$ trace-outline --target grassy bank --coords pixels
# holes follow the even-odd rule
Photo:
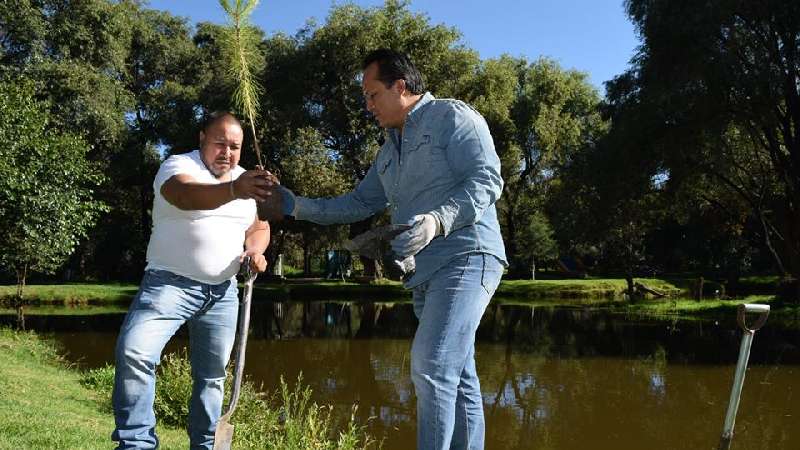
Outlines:
[[[124,303],[130,302],[137,292],[138,286],[134,284],[98,283],[87,283],[83,284],[73,284],[29,285],[24,288],[24,304],[43,304],[66,305]],[[16,285],[11,285],[0,286],[0,301],[9,302],[16,294]]]
[[[111,447],[110,434],[115,426],[109,402],[113,383],[113,367],[108,366],[82,373],[66,365],[52,344],[31,333],[13,331],[0,327],[0,393],[0,449],[46,448],[103,449]],[[251,383],[244,383],[234,422],[236,427],[234,441],[235,449],[257,449],[304,450],[310,448],[325,450],[350,450],[380,447],[354,421],[353,417],[345,421],[341,432],[333,432],[334,417],[329,407],[319,406],[309,400],[311,393],[299,380],[292,390],[283,382],[281,391],[269,398],[256,391]],[[185,431],[188,401],[191,394],[191,370],[186,355],[167,356],[161,364],[155,406],[162,449],[183,449],[189,446]]]
[[[404,289],[400,282],[383,281],[378,283],[364,284],[346,282],[314,281],[312,282],[258,283],[254,290],[254,300],[329,299],[377,300],[410,298],[410,292]],[[63,306],[121,304],[127,304],[132,300],[138,289],[137,284],[72,284],[28,285],[24,291],[23,305],[41,305],[46,304]],[[2,285],[0,289],[0,303],[10,304],[16,294],[16,285]]]
[[[502,281],[496,293],[496,297],[505,298],[503,297],[539,299],[547,298],[560,299],[608,299],[621,298],[627,287],[626,281],[622,279],[566,279],[564,280],[514,280]],[[685,290],[677,285],[672,281],[651,278],[643,279],[637,278],[635,281],[669,296],[675,296],[684,294]]]
[[[34,334],[15,332],[0,328],[0,393],[0,449],[102,449],[111,447],[110,434],[114,426],[113,416],[102,410],[99,405],[106,400],[105,396],[81,385],[81,373],[68,367],[58,355],[52,345],[42,340]],[[160,427],[163,448],[186,448],[185,432],[172,428]]]
[[[410,299],[411,292],[403,288],[400,282],[387,281],[365,284],[346,282],[316,281],[296,282],[280,282],[258,283],[254,291],[254,300],[353,300],[378,301]],[[555,302],[559,299],[579,300],[583,299],[590,300],[620,298],[626,287],[625,281],[621,279],[578,279],[572,280],[503,280],[496,293],[497,298],[508,298],[518,301],[547,299]],[[32,305],[50,304],[55,305],[98,305],[130,302],[139,286],[132,284],[59,284],[55,285],[28,285],[25,290],[24,303]],[[679,282],[659,279],[636,279],[648,287],[670,295],[679,295],[686,292]],[[0,301],[8,304],[15,294],[15,285],[0,286]]]
[[[657,317],[702,318],[725,317],[735,316],[737,307],[743,303],[764,303],[769,304],[775,297],[767,295],[753,295],[746,297],[726,300],[710,299],[699,301],[692,299],[679,299],[645,300],[633,302],[619,303],[615,304],[613,309],[620,312]],[[793,313],[793,307],[787,307],[784,312]],[[775,315],[777,311],[772,311],[770,315]]]
[[[739,305],[745,303],[754,303],[771,304],[771,309],[767,323],[773,326],[779,325],[788,329],[800,330],[800,305],[776,303],[774,295],[751,295],[745,297],[724,300],[714,299],[699,301],[688,299],[645,300],[636,302],[616,303],[610,307],[612,311],[635,316],[644,316],[653,318],[691,320],[701,320],[705,319],[716,320],[723,318],[735,319]],[[748,314],[746,323],[753,323],[758,314]]]
[[[254,300],[288,300],[299,299],[306,300],[339,299],[373,301],[386,300],[399,300],[411,298],[411,292],[403,288],[400,282],[381,280],[381,281],[367,284],[347,282],[328,281],[271,283],[257,284],[254,290]]]

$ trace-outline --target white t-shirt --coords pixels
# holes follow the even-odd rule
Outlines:
[[[173,155],[161,164],[153,184],[155,194],[152,215],[153,221],[152,232],[147,251],[147,269],[162,269],[206,284],[219,284],[235,276],[239,268],[238,258],[243,250],[246,230],[252,225],[256,217],[256,205],[254,200],[233,200],[213,210],[182,210],[167,202],[160,192],[162,184],[177,174],[187,174],[199,183],[216,184],[222,182],[212,175],[201,160],[199,149],[186,154]],[[238,178],[245,170],[237,165],[232,171],[233,180]]]

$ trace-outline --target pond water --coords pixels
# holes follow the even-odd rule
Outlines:
[[[716,449],[730,392],[741,334],[732,314],[717,321],[675,320],[634,317],[589,308],[553,308],[491,303],[479,327],[476,351],[487,421],[487,449],[594,449],[635,450]],[[392,450],[415,448],[415,399],[409,375],[409,349],[416,323],[410,303],[296,301],[254,303],[246,369],[252,380],[272,391],[282,377],[293,382],[301,372],[317,403],[332,404],[340,417],[346,417],[353,402],[359,404],[359,414],[373,436],[385,439],[384,448]],[[800,449],[800,331],[771,321],[756,334],[731,448],[754,450]],[[97,367],[113,360],[113,345],[125,312],[85,313],[69,309],[36,315],[36,308],[28,308],[27,327],[52,334],[80,367]],[[166,349],[174,352],[187,344],[186,334],[181,332]],[[14,316],[0,314],[0,323],[12,323]]]

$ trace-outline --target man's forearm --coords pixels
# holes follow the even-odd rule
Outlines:
[[[333,198],[324,198],[314,199],[302,197],[295,197],[295,218],[299,220],[307,220],[318,224],[325,225],[340,223],[353,223],[367,218],[386,208],[389,203],[373,163],[365,176],[352,192]]]
[[[213,210],[235,199],[235,194],[233,182],[228,182],[217,184],[183,183],[175,180],[169,180],[162,187],[162,194],[166,198],[176,207],[183,210]]]
[[[269,225],[265,223],[265,227],[253,231],[246,236],[245,243],[245,251],[248,253],[263,254],[266,250],[269,244],[270,238],[270,234]]]
[[[259,170],[244,171],[235,181],[223,182],[218,184],[202,183],[196,182],[191,176],[183,174],[174,175],[162,184],[160,191],[162,195],[169,203],[182,210],[213,210],[235,199],[254,199],[258,201],[264,201],[270,194],[268,188],[278,184],[277,178],[267,171]]]

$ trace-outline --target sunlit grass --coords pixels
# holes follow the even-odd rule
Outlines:
[[[77,449],[103,449],[112,447],[110,436],[114,423],[110,402],[114,371],[112,366],[81,372],[66,363],[53,344],[33,333],[0,328],[0,393],[0,449],[54,448]],[[310,400],[312,392],[299,379],[293,388],[282,382],[280,391],[268,396],[259,392],[251,382],[244,382],[239,406],[232,419],[235,426],[234,449],[292,449],[348,450],[380,447],[351,416],[340,431],[333,430],[332,407],[318,405]],[[166,357],[160,366],[155,408],[159,423],[157,427],[162,449],[184,449],[189,445],[185,430],[188,400],[191,393],[191,368],[185,354],[175,354]]]
[[[91,316],[113,314],[121,314],[127,312],[128,308],[126,304],[114,304],[105,305],[79,305],[72,304],[68,305],[58,304],[47,304],[28,306],[25,307],[24,312],[26,316]],[[17,311],[13,308],[0,308],[0,315],[16,315]]]
[[[666,299],[654,299],[618,304],[613,308],[622,312],[657,317],[677,317],[685,319],[692,318],[714,318],[735,316],[738,305],[746,303],[770,303],[774,301],[774,297],[769,295],[753,295],[744,297],[729,299],[709,299],[699,300],[682,298]],[[774,310],[771,314],[775,314]]]
[[[580,298],[594,299],[603,298],[609,299],[619,298],[627,288],[627,282],[623,279],[590,279],[522,280],[504,280],[497,290],[496,297],[560,298],[565,299]],[[667,295],[678,295],[684,290],[667,280],[648,278],[636,278],[635,281]]]
[[[114,427],[113,416],[97,406],[106,401],[104,396],[80,384],[81,373],[67,366],[52,344],[43,340],[33,333],[17,332],[4,328],[0,328],[0,389],[0,449],[100,449],[111,448],[110,434]],[[185,431],[162,426],[160,434],[163,449],[181,449],[186,447]]]
[[[24,301],[28,303],[47,303],[67,305],[74,304],[80,304],[120,302],[130,301],[136,294],[139,285],[131,284],[114,284],[86,283],[84,284],[61,284],[39,285],[27,285],[24,290]],[[0,286],[0,301],[8,301],[16,295],[16,285],[11,285]]]
[[[601,301],[622,300],[627,287],[625,280],[620,278],[589,278],[579,279],[503,280],[494,295],[497,300],[507,302],[548,302],[552,304],[572,304],[579,302],[586,304],[595,304]],[[382,280],[370,283],[359,283],[323,280],[309,281],[264,282],[259,279],[254,290],[253,301],[332,300],[367,301],[404,300],[411,299],[411,291],[403,288],[402,283],[396,281]],[[25,291],[25,303],[33,305],[49,304],[56,305],[81,305],[126,304],[132,300],[138,288],[135,284],[86,284],[28,285]],[[671,298],[688,296],[696,280],[691,278],[636,278],[634,281]],[[777,277],[742,277],[743,294],[772,294]],[[13,285],[0,286],[0,305],[5,304],[7,309],[16,291]],[[718,282],[706,281],[706,291],[720,291]]]

